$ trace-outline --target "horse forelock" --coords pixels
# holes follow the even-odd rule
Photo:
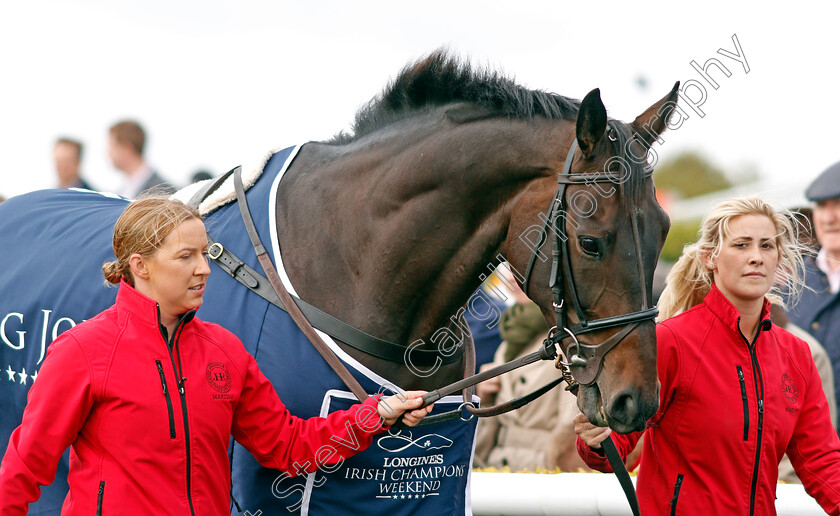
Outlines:
[[[484,108],[499,116],[521,119],[529,119],[540,116],[550,119],[576,120],[580,102],[549,92],[527,89],[494,70],[474,68],[470,63],[450,54],[444,50],[438,50],[430,55],[406,66],[385,89],[357,112],[351,134],[340,132],[330,143],[344,144],[412,115],[425,112],[433,108],[459,102],[471,103]]]

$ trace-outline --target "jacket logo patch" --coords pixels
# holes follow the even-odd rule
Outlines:
[[[799,394],[799,389],[792,379],[788,374],[783,374],[782,378],[781,383],[782,392],[787,402],[794,404],[797,402]]]
[[[225,393],[229,391],[231,387],[231,381],[230,376],[225,364],[218,362],[212,362],[207,365],[206,372],[206,377],[210,386],[218,392]]]

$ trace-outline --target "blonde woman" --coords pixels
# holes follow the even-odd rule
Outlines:
[[[61,334],[50,347],[36,383],[32,386],[21,425],[13,432],[0,469],[0,515],[26,515],[29,504],[38,499],[41,486],[52,483],[60,455],[70,445],[69,489],[61,514],[145,514],[218,515],[230,512],[230,466],[227,451],[231,436],[249,450],[261,464],[296,475],[338,462],[369,447],[373,437],[405,412],[404,422],[414,426],[429,410],[418,408],[423,392],[413,391],[389,398],[373,397],[345,411],[303,420],[291,415],[236,336],[221,327],[198,319],[195,314],[202,303],[209,267],[206,259],[207,235],[199,214],[182,203],[161,198],[150,198],[131,203],[114,226],[113,248],[117,260],[102,266],[106,281],[120,286],[114,306]]]
[[[687,247],[670,273],[660,303],[661,322],[657,325],[658,373],[661,385],[660,406],[646,428],[637,486],[641,512],[646,515],[774,515],[778,463],[786,451],[807,492],[831,515],[840,515],[840,442],[832,426],[825,395],[807,344],[774,324],[769,319],[771,303],[782,303],[779,287],[798,291],[802,281],[802,259],[790,220],[757,197],[728,200],[713,208],[702,224],[699,241]],[[604,472],[611,469],[599,446],[611,430],[595,427],[581,415],[576,422],[578,452],[589,466]],[[633,449],[643,432],[625,435],[611,434],[623,456]]]

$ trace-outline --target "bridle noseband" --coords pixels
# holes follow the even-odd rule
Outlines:
[[[642,284],[642,309],[635,312],[593,320],[588,319],[580,302],[577,288],[571,269],[571,262],[564,214],[567,206],[566,189],[569,184],[621,183],[620,176],[606,171],[597,175],[585,174],[572,174],[570,170],[578,144],[576,137],[570,146],[562,171],[558,176],[558,186],[541,228],[540,239],[530,258],[523,282],[523,291],[527,293],[531,274],[540,249],[551,234],[553,242],[551,271],[549,281],[556,324],[549,333],[547,344],[560,347],[556,364],[573,389],[578,384],[589,385],[595,382],[601,372],[604,356],[643,322],[652,321],[658,314],[658,308],[648,306],[647,291]],[[586,345],[579,342],[577,336],[583,334],[620,326],[625,327],[598,345]],[[640,281],[644,281],[644,276],[637,214],[630,213]],[[567,308],[565,304],[564,277],[568,280],[569,292],[579,322],[572,326],[568,325]],[[564,351],[561,342],[570,337],[573,341]],[[652,174],[652,170],[647,169],[646,175]],[[564,355],[570,357],[564,361]]]

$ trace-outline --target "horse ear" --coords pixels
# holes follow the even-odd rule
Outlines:
[[[680,82],[678,80],[672,89],[667,95],[651,106],[634,120],[631,125],[634,133],[638,134],[642,141],[648,148],[652,145],[654,141],[660,140],[659,135],[667,128],[669,120],[677,105],[678,94]]]
[[[607,116],[606,109],[603,104],[600,97],[600,90],[597,88],[587,94],[582,101],[580,107],[577,119],[576,130],[576,135],[579,146],[585,157],[589,157],[604,134],[606,129],[607,121]]]

